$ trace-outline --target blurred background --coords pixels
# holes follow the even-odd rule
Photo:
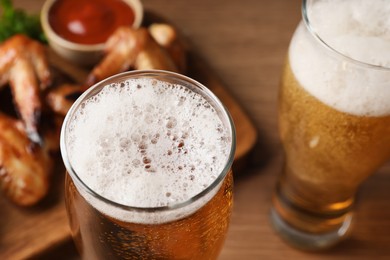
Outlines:
[[[245,164],[240,170],[235,172],[235,202],[231,225],[226,242],[219,259],[289,259],[364,259],[390,259],[390,168],[389,164],[365,183],[359,193],[355,226],[351,239],[330,251],[321,253],[307,253],[298,251],[285,244],[274,232],[268,220],[268,211],[276,178],[282,167],[283,157],[282,150],[278,136],[277,117],[277,101],[278,85],[290,39],[300,19],[301,0],[246,0],[242,1],[224,0],[142,0],[145,9],[160,15],[175,25],[191,44],[191,51],[200,58],[210,72],[231,94],[249,116],[258,133],[258,139]],[[71,242],[69,241],[52,247],[42,255],[33,257],[39,259],[78,259]],[[30,12],[39,12],[44,0],[14,0],[15,6],[22,7]]]

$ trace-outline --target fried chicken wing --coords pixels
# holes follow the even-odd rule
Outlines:
[[[140,51],[135,61],[134,68],[140,70],[153,69],[166,70],[175,72],[179,72],[175,64],[172,59],[164,48],[157,43],[150,34],[148,30],[143,27],[140,31],[140,37],[139,39],[141,47]]]
[[[46,146],[41,147],[31,142],[25,133],[23,125],[21,121],[7,116],[0,113],[0,189],[10,200],[19,205],[26,206],[32,205],[38,202],[47,193],[49,186],[49,174],[52,168],[52,162],[49,154],[51,149],[56,149],[55,144],[57,140],[47,142]],[[53,139],[56,134],[51,134]]]
[[[187,51],[188,47],[187,47],[185,42],[180,38],[176,29],[172,25],[164,23],[154,23],[149,26],[148,29],[151,35],[159,45],[165,48],[172,59],[181,73],[185,73],[187,68]]]
[[[178,71],[177,67],[165,49],[160,46],[151,36],[147,29],[143,27],[135,29],[128,27],[119,27],[108,40],[106,44],[106,54],[102,61],[93,68],[86,81],[86,85],[90,86],[114,74],[128,70],[132,68],[139,70],[148,69],[157,69],[173,71]]]
[[[186,67],[186,48],[179,38],[174,28],[163,24],[156,24],[146,28],[135,29],[128,27],[121,27],[111,36],[106,44],[106,53],[102,61],[94,67],[88,76],[84,84],[73,84],[52,82],[53,75],[49,67],[44,46],[22,35],[16,35],[0,45],[0,88],[9,84],[11,89],[14,102],[21,120],[0,113],[0,189],[9,199],[17,204],[26,206],[35,204],[43,198],[48,192],[50,175],[53,165],[51,154],[59,149],[59,136],[62,120],[75,100],[88,88],[93,84],[117,73],[132,69],[158,69],[179,72],[183,73]],[[51,113],[53,112],[60,116],[49,120],[43,119],[42,113]]]
[[[63,84],[50,90],[47,94],[45,99],[47,104],[51,109],[55,113],[64,117],[72,105],[76,100],[83,92],[87,88],[83,85],[69,84]]]
[[[30,139],[37,143],[41,143],[41,139],[38,133],[38,127],[41,115],[42,105],[40,94],[40,90],[45,88],[51,83],[51,76],[50,71],[46,57],[44,47],[39,43],[23,35],[15,35],[0,45],[0,88],[9,82],[12,91],[15,105],[22,120],[26,131]]]
[[[132,29],[128,27],[119,27],[114,33],[111,37],[107,40],[105,48],[105,55],[102,61],[97,65],[96,65],[88,76],[86,81],[86,85],[90,86],[108,77],[121,72],[128,70],[134,62],[139,52],[140,47],[139,42],[139,31]]]

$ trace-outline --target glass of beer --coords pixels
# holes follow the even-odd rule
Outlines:
[[[228,228],[232,208],[233,184],[231,167],[235,150],[235,130],[229,113],[213,93],[201,84],[185,76],[165,71],[133,71],[113,76],[91,87],[76,101],[66,116],[61,133],[61,150],[66,169],[66,205],[73,239],[83,259],[216,259],[222,247]]]
[[[280,134],[285,153],[285,164],[274,194],[271,218],[274,227],[283,238],[298,248],[312,250],[327,248],[341,241],[350,233],[353,216],[352,210],[359,185],[390,158],[390,24],[389,20],[390,12],[388,1],[348,0],[341,1],[331,0],[304,0],[302,7],[303,18],[296,30],[291,40],[281,83],[279,105],[279,122]]]

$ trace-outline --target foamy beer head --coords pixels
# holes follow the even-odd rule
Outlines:
[[[80,97],[73,106],[66,117],[61,134],[61,151],[68,171],[81,195],[96,209],[109,216],[123,221],[150,224],[168,222],[188,216],[204,205],[215,195],[224,177],[229,170],[234,156],[235,138],[234,129],[230,118],[223,106],[211,92],[199,83],[178,74],[158,71],[145,71],[120,74],[95,85]]]
[[[289,59],[292,70],[297,79],[308,92],[329,106],[346,113],[361,116],[381,116],[390,114],[390,89],[389,85],[390,79],[390,29],[390,6],[386,0],[369,1],[365,0],[346,0],[342,1],[332,0],[309,0],[304,2],[304,20],[298,27],[290,45]],[[311,34],[305,27],[305,22]],[[321,44],[324,48],[318,48]]]

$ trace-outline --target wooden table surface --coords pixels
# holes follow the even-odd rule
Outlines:
[[[230,229],[220,259],[224,260],[245,259],[390,259],[390,165],[388,164],[366,182],[358,193],[358,203],[356,207],[355,225],[350,239],[330,251],[319,253],[310,253],[298,251],[285,244],[274,232],[269,222],[269,211],[273,188],[283,161],[282,151],[277,132],[277,99],[278,85],[282,67],[290,39],[296,26],[300,19],[300,0],[248,0],[242,1],[230,0],[143,0],[144,6],[168,19],[180,29],[190,40],[193,46],[251,117],[259,133],[259,141],[251,156],[251,160],[245,171],[235,172],[235,202]],[[51,250],[42,258],[53,259],[78,259],[71,242]],[[14,0],[15,4],[34,12],[38,12],[44,0]]]

